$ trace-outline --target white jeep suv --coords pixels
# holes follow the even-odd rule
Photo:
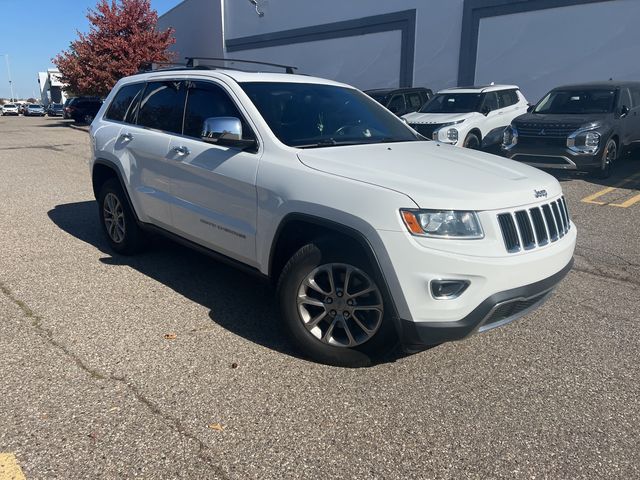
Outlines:
[[[528,103],[516,85],[491,85],[487,86],[452,88],[440,91],[418,111],[402,116],[410,125],[423,136],[444,143],[475,149],[485,148],[501,144],[504,130],[517,117],[527,112]]]
[[[426,346],[457,339],[507,323],[539,306],[571,268],[576,236],[559,183],[543,171],[505,159],[422,139],[400,119],[358,90],[336,82],[300,75],[185,68],[138,74],[119,81],[90,125],[93,153],[90,165],[101,225],[114,252],[130,255],[143,247],[147,233],[156,231],[272,280],[277,287],[283,327],[302,353],[324,363],[347,366],[365,366],[400,342],[406,351],[417,351]]]

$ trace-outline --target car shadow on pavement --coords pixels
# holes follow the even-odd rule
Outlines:
[[[278,326],[278,311],[272,288],[269,283],[163,238],[153,238],[149,250],[135,256],[121,256],[111,252],[100,227],[97,214],[97,205],[94,200],[60,205],[49,211],[48,216],[59,228],[73,236],[95,247],[107,256],[99,260],[104,264],[118,266],[127,266],[167,286],[179,294],[209,309],[210,320],[226,329],[257,344],[297,358],[302,358],[291,346]]]
[[[74,123],[73,120],[65,120],[59,117],[54,118],[49,118],[48,122],[43,124],[37,125],[37,127],[46,128],[68,128]]]
[[[630,177],[640,173],[640,156],[638,155],[631,158],[626,158],[620,161],[615,167],[610,177],[605,179],[601,179],[594,175],[587,172],[581,172],[562,170],[555,170],[549,169],[544,171],[554,176],[558,181],[563,182],[575,180],[579,179],[595,185],[600,185],[604,187],[609,187],[617,185],[622,181]],[[640,186],[640,177],[634,183]]]

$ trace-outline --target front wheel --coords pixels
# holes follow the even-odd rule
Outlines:
[[[463,145],[463,147],[476,150],[480,149],[481,144],[480,141],[479,137],[474,133],[469,133],[465,139]]]
[[[603,152],[600,168],[596,172],[597,177],[601,179],[605,179],[610,177],[618,158],[618,147],[616,141],[613,139],[609,139],[607,143]]]
[[[328,242],[321,241],[306,245],[291,258],[283,270],[278,283],[278,296],[285,330],[301,352],[319,362],[335,366],[356,367],[370,366],[377,358],[386,353],[396,345],[397,338],[385,297],[368,264],[357,254],[347,254],[343,248],[334,247]]]

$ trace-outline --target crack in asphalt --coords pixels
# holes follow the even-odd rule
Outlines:
[[[584,246],[576,247],[576,250],[587,250],[611,256],[620,260],[628,266],[635,267],[640,267],[640,264],[632,262],[625,258],[620,255],[604,250]]]
[[[198,449],[197,456],[211,467],[217,477],[223,480],[228,480],[229,478],[225,471],[215,463],[215,459],[206,452],[212,448],[190,431],[177,419],[163,412],[160,407],[147,398],[140,390],[123,376],[107,375],[88,365],[63,343],[55,339],[52,331],[43,325],[43,318],[32,310],[25,302],[16,297],[13,293],[4,283],[0,281],[0,292],[13,303],[19,307],[25,317],[29,319],[36,332],[48,343],[60,351],[93,379],[116,382],[123,384],[140,404],[144,405],[153,415],[161,418],[164,424],[170,427],[187,439],[196,442]]]
[[[26,146],[6,147],[0,148],[0,151],[18,150],[31,149],[38,149],[51,150],[59,152],[63,152],[65,150],[59,147],[62,147],[76,145],[75,143],[63,143],[65,144],[43,145]]]

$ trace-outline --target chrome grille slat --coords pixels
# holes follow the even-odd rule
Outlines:
[[[571,225],[566,200],[564,196],[556,200],[525,210],[497,214],[498,221],[506,249],[510,253],[515,253],[524,250],[531,250],[557,241],[569,231]]]

